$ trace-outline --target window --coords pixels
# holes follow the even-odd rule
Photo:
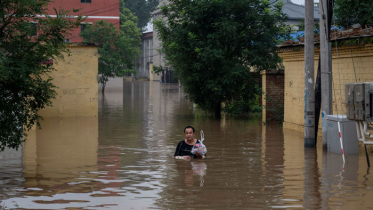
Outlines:
[[[91,3],[91,0],[81,0],[81,3]]]
[[[37,36],[37,23],[31,22],[29,24],[30,27],[29,36]]]
[[[82,32],[86,29],[87,25],[88,24],[82,23],[81,26],[81,32]]]
[[[82,23],[81,24],[81,32],[82,32],[90,25],[92,25],[92,22],[84,22]]]

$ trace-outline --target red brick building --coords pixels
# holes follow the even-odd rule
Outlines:
[[[71,36],[68,37],[71,42],[81,42],[82,38],[78,34],[85,28],[86,24],[92,24],[97,21],[102,20],[106,20],[110,23],[113,23],[116,27],[119,32],[120,10],[119,12],[120,5],[119,0],[53,0],[48,6],[49,10],[49,14],[52,17],[56,15],[53,8],[57,9],[62,8],[65,10],[71,10],[70,14],[76,16],[80,14],[87,17],[85,21],[81,25],[81,27],[77,28],[71,32]],[[74,14],[72,9],[80,9],[79,12]]]

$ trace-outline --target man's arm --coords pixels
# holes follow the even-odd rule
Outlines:
[[[193,158],[190,156],[173,156],[174,159],[181,159],[186,160],[190,160]]]
[[[180,152],[181,144],[183,142],[179,142],[177,146],[173,157],[180,156]]]

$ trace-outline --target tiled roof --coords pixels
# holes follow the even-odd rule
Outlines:
[[[362,29],[361,27],[357,28],[352,28],[345,30],[339,30],[335,29],[331,30],[331,41],[335,40],[352,39],[364,37],[369,37],[373,36],[373,28]],[[280,45],[277,47],[295,46],[300,45],[304,45],[304,36],[299,38],[299,41],[291,40],[286,41],[284,42]],[[315,44],[320,43],[320,34],[315,34],[314,37],[314,42]]]
[[[291,20],[295,20],[304,19],[305,15],[305,6],[303,5],[299,5],[294,3],[290,0],[269,0],[272,2],[270,3],[275,3],[281,1],[284,3],[283,8],[283,12],[288,15],[288,19]],[[314,18],[315,20],[319,20],[319,7],[314,6]]]
[[[288,15],[288,18],[292,20],[295,20],[304,19],[305,15],[305,6],[296,4],[294,3],[290,0],[280,0],[284,3],[283,8],[283,12]],[[314,7],[314,19],[319,20],[319,7]]]
[[[142,39],[152,38],[153,36],[153,31],[149,32],[147,32],[142,34]]]

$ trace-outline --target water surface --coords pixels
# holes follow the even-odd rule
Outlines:
[[[303,147],[303,133],[284,129],[276,125],[263,126],[259,117],[237,118],[225,116],[219,120],[205,115],[190,103],[177,85],[142,82],[126,82],[119,84],[120,88],[107,88],[105,95],[100,95],[98,117],[62,118],[47,118],[42,123],[43,129],[31,131],[25,145],[17,151],[8,150],[0,154],[0,208],[9,209],[271,209],[276,208],[293,209],[373,209],[373,177],[367,167],[363,150],[357,155],[349,155],[344,166],[340,155],[324,152],[321,148],[311,149]],[[206,159],[189,161],[171,159],[178,142],[184,139],[183,128],[187,125],[193,125],[196,129],[198,138],[200,129],[204,131],[208,155]]]

